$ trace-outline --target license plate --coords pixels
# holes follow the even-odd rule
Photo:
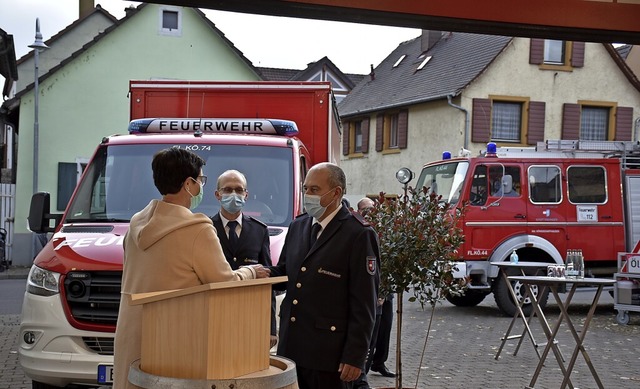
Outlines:
[[[98,365],[98,383],[102,384],[103,383],[113,383],[113,366],[111,365]]]

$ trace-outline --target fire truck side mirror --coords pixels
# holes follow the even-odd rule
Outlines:
[[[33,195],[31,201],[28,219],[28,224],[29,230],[35,233],[42,233],[53,232],[56,226],[50,226],[50,220],[54,218],[56,225],[60,221],[61,215],[50,215],[50,194],[47,192],[38,192]]]

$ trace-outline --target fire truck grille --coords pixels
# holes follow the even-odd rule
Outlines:
[[[67,274],[64,282],[66,301],[73,317],[80,323],[93,324],[116,325],[120,300],[121,282],[122,272],[71,272]]]
[[[102,337],[82,337],[83,341],[88,348],[94,351],[100,355],[105,355],[114,356],[114,338]]]

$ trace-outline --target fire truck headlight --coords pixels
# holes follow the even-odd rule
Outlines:
[[[36,266],[32,266],[28,276],[27,285],[27,292],[37,295],[44,296],[51,296],[59,293],[59,284],[60,274],[40,268]]]

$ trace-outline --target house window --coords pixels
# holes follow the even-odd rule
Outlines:
[[[500,142],[510,142],[521,143],[522,121],[523,102],[517,102],[493,101],[492,113],[491,138],[493,141]]]
[[[618,106],[616,102],[598,101],[588,101],[587,100],[574,103],[563,103],[563,110],[561,139],[574,140],[614,141],[630,141],[633,137],[634,118],[633,107],[626,107]]]
[[[537,39],[533,38],[530,42],[530,47],[529,64],[538,65],[541,70],[566,71],[572,71],[576,68],[581,68],[584,66],[585,48],[585,42],[553,40]]]
[[[389,149],[394,149],[398,148],[398,113],[389,116],[389,122],[387,134],[388,141],[387,144]]]
[[[362,153],[363,149],[363,141],[362,126],[362,122],[358,122],[354,123],[354,153]]]
[[[580,126],[580,140],[592,140],[601,141],[608,140],[610,115],[610,108],[606,107],[582,106]]]
[[[379,151],[391,153],[396,153],[403,149],[407,148],[408,144],[408,110],[402,110],[394,112],[386,113],[381,113],[376,116],[376,126],[375,147],[376,151]]]
[[[566,59],[565,50],[566,46],[564,41],[558,40],[544,40],[544,63],[546,64],[565,65],[565,57]]]
[[[182,13],[180,8],[168,6],[164,6],[159,8],[159,33],[162,35],[181,36],[182,32]]]
[[[544,139],[545,125],[545,102],[531,100],[527,97],[515,96],[490,96],[490,98],[473,98],[472,103],[472,142],[481,143],[486,143],[490,141],[527,145],[534,145]]]
[[[362,118],[364,119],[349,121],[345,126],[347,132],[342,136],[343,141],[343,155],[351,157],[362,157],[368,152],[369,144],[369,118]]]

